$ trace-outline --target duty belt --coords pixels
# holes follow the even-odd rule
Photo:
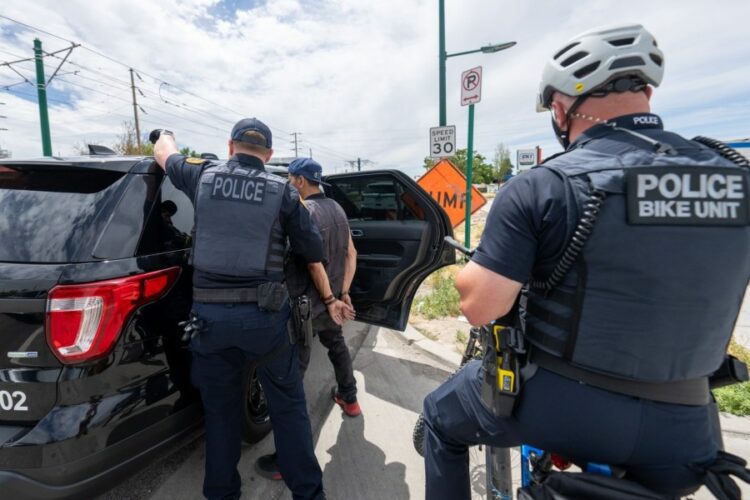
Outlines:
[[[708,377],[704,377],[680,381],[664,382],[650,382],[624,379],[590,371],[574,366],[568,362],[538,349],[534,349],[529,360],[542,368],[564,377],[572,379],[591,386],[617,393],[660,402],[685,405],[700,406],[708,404],[711,400]]]
[[[215,289],[201,288],[193,287],[193,297],[194,301],[205,303],[253,303],[258,302],[258,288],[219,288]]]

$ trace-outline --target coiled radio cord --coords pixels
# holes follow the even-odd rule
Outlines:
[[[739,166],[750,168],[750,161],[737,151],[721,141],[703,136],[695,136],[692,140],[715,150],[723,157],[731,161]]]

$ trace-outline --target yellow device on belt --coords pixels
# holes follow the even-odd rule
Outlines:
[[[499,392],[508,393],[515,393],[515,385],[516,377],[513,357],[513,353],[509,350],[501,350],[502,343],[500,337],[503,331],[506,327],[499,325],[493,325],[493,333],[497,355],[497,384]]]

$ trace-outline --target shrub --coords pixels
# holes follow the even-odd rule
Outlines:
[[[434,319],[449,316],[456,316],[460,313],[459,304],[460,297],[455,287],[455,280],[452,274],[442,271],[435,274],[431,280],[433,287],[429,294],[417,301],[416,308],[417,312],[429,319]]]
[[[720,411],[727,412],[735,415],[742,416],[750,415],[750,382],[724,387],[713,391],[716,400]],[[750,364],[750,350],[738,344],[733,339],[729,347],[729,352],[736,357],[745,363]]]

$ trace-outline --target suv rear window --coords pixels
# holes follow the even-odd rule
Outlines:
[[[87,168],[71,168],[63,166],[5,165],[0,164],[0,261],[10,262],[61,263],[91,261],[94,247],[119,197],[120,190],[125,182],[125,173],[104,171]]]

